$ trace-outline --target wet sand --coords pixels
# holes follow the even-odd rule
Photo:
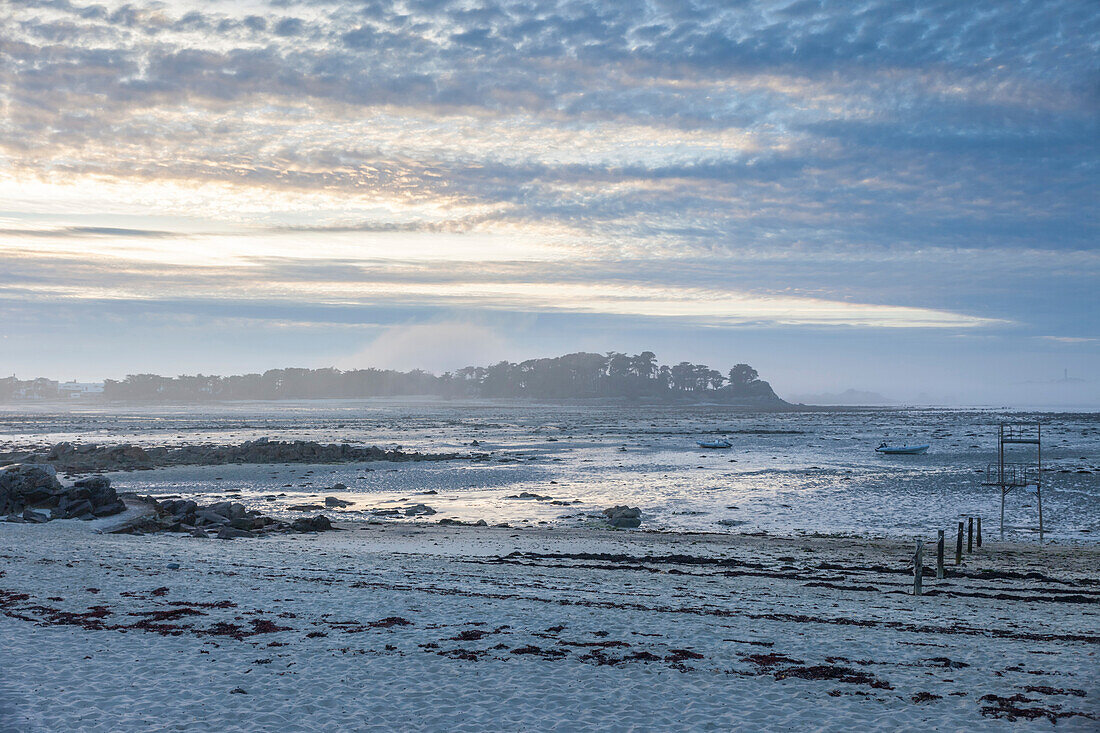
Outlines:
[[[1091,730],[1098,724],[1098,548],[988,543],[942,580],[925,576],[923,597],[912,597],[911,542],[898,540],[686,534],[588,529],[511,529],[352,522],[341,532],[225,542],[170,535],[94,535],[96,523],[62,520],[45,525],[0,525],[0,641],[5,655],[0,711],[8,730],[128,730],[527,729],[600,730],[756,727],[760,729],[1044,729]]]

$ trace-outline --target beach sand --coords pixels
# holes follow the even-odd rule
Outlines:
[[[1100,548],[988,543],[946,579],[924,578],[924,596],[911,596],[913,543],[889,540],[657,533],[592,529],[517,529],[347,523],[343,532],[228,541],[165,535],[95,535],[95,523],[65,520],[43,525],[0,524],[0,729],[18,731],[97,730],[654,730],[1049,729],[1096,730],[1100,691],[1098,616]],[[934,569],[934,545],[924,555]]]

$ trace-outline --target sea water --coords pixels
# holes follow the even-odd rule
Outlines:
[[[1100,541],[1100,413],[1037,413],[968,409],[842,409],[776,413],[711,406],[674,407],[384,400],[247,402],[192,406],[8,405],[0,409],[0,452],[61,442],[140,445],[235,444],[259,438],[348,443],[423,452],[477,455],[477,460],[390,463],[188,466],[110,474],[115,488],[160,496],[180,496],[206,502],[230,498],[274,516],[298,516],[291,504],[323,504],[323,497],[336,494],[355,503],[348,510],[325,510],[330,516],[363,519],[376,516],[372,511],[425,502],[439,513],[415,521],[478,520],[522,526],[591,524],[602,508],[623,503],[643,509],[643,529],[710,532],[925,537],[945,528],[950,538],[958,520],[981,516],[986,538],[999,536],[1000,500],[998,488],[983,485],[988,464],[995,462],[999,422],[1043,422],[1043,516],[1047,537],[1061,541]],[[1011,491],[1006,502],[1006,537],[1017,539],[1033,536],[1038,524],[1036,492],[1033,487]],[[873,450],[883,440],[898,444],[932,444],[922,456],[883,456]],[[731,449],[700,449],[695,443],[719,433],[733,444]],[[1014,446],[1006,461],[1035,462],[1034,446]],[[544,500],[507,498],[525,492],[549,498]]]

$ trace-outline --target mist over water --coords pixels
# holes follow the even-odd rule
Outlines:
[[[968,516],[982,516],[985,535],[996,536],[999,513],[997,489],[981,485],[987,465],[996,460],[996,425],[1001,421],[1043,421],[1043,504],[1046,532],[1054,540],[1094,542],[1100,537],[1100,413],[1001,412],[989,410],[887,408],[784,413],[737,411],[714,407],[620,407],[476,402],[323,401],[232,403],[198,406],[92,407],[62,411],[46,406],[7,406],[0,415],[0,450],[46,446],[58,442],[143,445],[234,444],[259,438],[397,446],[408,452],[482,454],[480,458],[428,463],[393,463],[185,466],[110,475],[116,488],[157,496],[178,495],[207,502],[228,496],[272,515],[299,516],[287,507],[336,495],[355,502],[347,511],[325,510],[332,516],[367,520],[371,509],[400,508],[422,501],[439,511],[426,522],[446,518],[508,522],[516,526],[572,526],[594,521],[588,516],[616,503],[642,507],[645,529],[784,534],[813,533],[926,538]],[[1031,537],[1038,522],[1034,489],[1010,493],[1005,511],[1009,537]],[[928,455],[886,457],[873,451],[880,441],[932,444]],[[721,431],[734,446],[728,450],[702,450],[694,442]],[[508,499],[524,491],[571,504]],[[1013,460],[1031,461],[1035,453],[1022,449]]]

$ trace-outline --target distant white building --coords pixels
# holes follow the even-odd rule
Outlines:
[[[101,395],[104,391],[104,387],[103,383],[84,383],[72,381],[61,383],[58,387],[58,393],[63,398],[72,398],[77,399],[95,395]]]

